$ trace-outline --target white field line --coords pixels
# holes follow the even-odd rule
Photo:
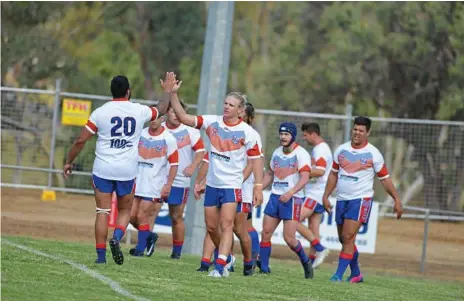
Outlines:
[[[121,287],[118,283],[107,277],[97,272],[92,270],[86,266],[82,264],[66,259],[60,256],[55,255],[51,255],[31,248],[2,239],[2,243],[3,242],[9,245],[30,253],[68,264],[72,267],[79,270],[100,281],[107,285],[118,294],[122,295],[137,301],[149,301],[149,299],[142,298],[133,294]]]

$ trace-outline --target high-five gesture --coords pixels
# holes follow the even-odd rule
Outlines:
[[[165,77],[164,82],[161,78],[160,81],[160,83],[164,91],[164,92],[169,93],[173,92],[173,86],[178,83],[176,83],[176,75],[172,72],[167,72],[165,75]],[[179,87],[181,86],[179,85],[178,85]]]

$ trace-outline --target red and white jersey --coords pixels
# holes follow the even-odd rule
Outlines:
[[[163,131],[159,134],[155,136],[149,133],[148,128],[145,128],[142,132],[138,146],[138,172],[136,180],[136,188],[135,195],[144,197],[155,198],[160,198],[160,194],[163,187],[167,182],[170,167],[179,164],[179,159],[176,140],[164,127],[162,127]]]
[[[289,154],[283,152],[283,147],[278,147],[273,153],[270,163],[270,167],[274,174],[271,193],[278,195],[283,195],[296,185],[299,181],[301,172],[310,172],[311,170],[310,166],[311,162],[311,158],[308,152],[302,147],[295,143],[296,145],[292,152],[288,153]],[[304,196],[304,188],[293,195],[296,197],[303,198]]]
[[[207,185],[216,188],[226,188],[241,189],[243,182],[244,161],[248,158],[255,159],[260,157],[259,147],[251,127],[241,120],[236,124],[226,124],[223,119],[223,116],[213,115],[204,115],[195,117],[195,127],[198,129],[204,128],[211,144],[209,159],[209,167],[207,177]]]
[[[319,169],[325,171],[323,175],[319,177],[311,178],[309,182],[305,187],[305,196],[314,200],[322,204],[322,199],[325,189],[325,188],[332,165],[333,160],[332,153],[330,147],[327,143],[323,141],[315,146],[314,147],[311,154],[311,169]]]
[[[183,172],[185,168],[192,164],[193,158],[196,152],[206,151],[205,150],[204,144],[200,134],[199,130],[193,128],[182,124],[175,128],[169,128],[165,122],[162,126],[165,126],[172,135],[176,138],[178,151],[179,155],[179,162],[178,171],[175,179],[173,185],[175,187],[185,188],[190,186],[190,177],[184,176]]]
[[[98,136],[96,144],[95,159],[93,167],[93,174],[101,178],[109,180],[124,181],[131,180],[135,178],[137,174],[137,168],[138,152],[137,148],[142,130],[145,122],[156,119],[159,113],[157,109],[136,103],[131,102],[126,99],[116,99],[106,103],[92,112],[85,127],[93,134],[97,133]]]
[[[373,186],[375,173],[379,179],[384,179],[389,177],[388,171],[384,163],[384,159],[381,153],[376,147],[369,143],[360,148],[353,148],[350,142],[346,142],[337,148],[334,154],[334,159],[332,169],[334,172],[338,172],[338,179],[336,193],[338,200],[350,200],[362,198],[372,198],[374,194]]]
[[[242,189],[242,202],[247,203],[252,203],[253,199],[254,173],[253,175],[253,171],[248,178],[243,182]],[[261,157],[264,157],[262,142],[261,138],[257,131],[256,130],[252,128],[254,134],[256,138],[260,152]],[[248,160],[245,161],[244,170],[245,168]]]

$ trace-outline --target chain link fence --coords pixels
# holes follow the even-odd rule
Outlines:
[[[63,99],[91,100],[93,110],[100,106],[112,97],[61,92],[62,91],[21,89],[2,87],[1,95],[2,157],[2,185],[17,187],[53,187],[59,190],[91,193],[90,175],[94,158],[95,138],[87,144],[76,160],[74,176],[65,182],[60,173],[70,146],[81,130],[80,126],[68,126],[61,123]],[[370,141],[382,152],[395,184],[405,204],[433,209],[456,211],[464,211],[464,122],[378,118],[374,118]],[[270,158],[273,151],[279,144],[278,125],[285,121],[295,122],[299,130],[303,122],[310,121],[319,123],[324,138],[331,147],[333,151],[347,139],[351,125],[352,116],[267,110],[257,110],[255,125],[262,138],[266,157]],[[390,203],[390,199],[376,181],[376,201]],[[300,130],[297,141],[310,152],[312,148],[303,140]],[[189,112],[195,114],[196,105],[189,105]],[[133,101],[149,104],[156,102],[134,99]]]

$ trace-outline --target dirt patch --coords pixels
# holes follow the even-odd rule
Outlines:
[[[37,190],[2,188],[1,194],[2,234],[15,235],[66,241],[94,242],[94,230],[95,204],[92,196],[57,193],[57,202],[40,202],[41,191]],[[424,221],[383,219],[379,221],[376,253],[372,255],[362,254],[360,258],[360,262],[364,270],[383,270],[391,274],[404,275],[419,275],[419,264],[421,255]],[[429,227],[429,236],[427,252],[426,276],[435,278],[464,281],[464,225],[459,223],[432,222]],[[273,256],[285,259],[295,259],[294,253],[284,246],[273,246]],[[172,238],[168,235],[160,235],[159,246],[170,247]],[[334,265],[338,259],[338,253],[334,251],[329,255],[327,262]],[[239,244],[236,244],[235,252],[240,253]]]

